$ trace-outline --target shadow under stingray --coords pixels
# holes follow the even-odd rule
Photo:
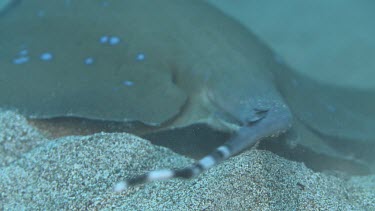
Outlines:
[[[288,133],[275,138],[268,138],[261,141],[257,147],[257,149],[271,151],[279,156],[292,161],[302,162],[309,168],[317,172],[332,172],[337,171],[353,175],[366,175],[371,173],[370,168],[361,163],[347,159],[339,158],[325,154],[321,154],[301,145],[291,147],[287,140],[292,137]],[[230,134],[214,130],[206,125],[202,124],[196,124],[185,128],[171,130],[158,132],[144,135],[143,138],[150,140],[153,144],[169,148],[178,153],[196,159],[198,159],[211,152],[212,150],[221,145],[229,138]]]

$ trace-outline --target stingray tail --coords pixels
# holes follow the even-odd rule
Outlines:
[[[204,157],[192,165],[184,168],[174,170],[172,169],[165,169],[152,171],[142,175],[137,176],[133,178],[117,183],[114,188],[114,192],[121,192],[129,187],[150,182],[156,181],[167,180],[175,178],[189,179],[194,177],[200,174],[206,170],[216,165],[222,161],[232,156],[233,154],[228,146],[223,145],[215,149],[211,154]]]
[[[173,170],[174,169],[155,170],[139,176],[117,183],[114,188],[114,192],[121,192],[132,186],[155,181],[167,180],[177,178],[190,179],[200,174],[206,170],[231,157],[255,145],[261,139],[272,136],[276,136],[286,131],[291,127],[292,119],[291,115],[287,107],[282,107],[283,109],[279,108],[267,112],[267,118],[261,119],[254,124],[241,127],[237,133],[223,145],[217,148],[211,153],[190,166],[184,168]]]

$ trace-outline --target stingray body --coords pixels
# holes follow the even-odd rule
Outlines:
[[[233,138],[192,166],[179,170],[166,170],[151,172],[119,184],[115,189],[121,192],[126,186],[150,181],[177,177],[190,178],[213,166],[219,162],[250,147],[263,138],[280,134],[291,127],[292,114],[275,85],[287,80],[282,74],[287,67],[279,64],[272,52],[250,32],[233,20],[203,1],[162,0],[158,1],[135,0],[119,1],[85,0],[75,1],[53,0],[49,1],[35,0],[21,1],[3,16],[0,21],[0,106],[16,109],[31,118],[47,118],[65,116],[81,117],[91,119],[131,122],[136,121],[161,129],[187,126],[199,122],[206,123],[212,127],[234,132]],[[280,76],[280,80],[273,77],[275,73]]]
[[[162,1],[156,4],[145,1],[52,1],[48,3],[41,1],[22,1],[2,18],[0,25],[2,29],[1,38],[1,106],[16,108],[29,117],[40,118],[71,116],[93,119],[123,121],[139,121],[149,125],[159,126],[171,120],[171,126],[183,126],[200,121],[207,122],[218,127],[223,127],[214,118],[221,119],[225,126],[234,129],[239,125],[258,120],[271,108],[285,108],[281,113],[290,113],[274,86],[269,70],[277,66],[269,52],[248,31],[209,5],[201,1]]]
[[[44,118],[63,116],[73,116],[93,119],[123,121],[139,121],[149,125],[167,127],[180,127],[199,122],[204,122],[219,129],[235,131],[237,135],[226,144],[193,166],[177,172],[169,171],[171,177],[179,176],[187,178],[194,176],[218,162],[253,145],[262,138],[278,134],[288,129],[291,124],[291,114],[274,85],[270,70],[278,66],[269,50],[243,27],[211,6],[201,1],[173,1],[165,0],[154,3],[143,0],[107,2],[96,0],[65,1],[61,0],[49,1],[34,0],[22,1],[2,18],[0,23],[1,31],[0,53],[2,57],[1,65],[0,104],[4,107],[16,108],[29,117]],[[155,179],[165,178],[165,174],[153,173]],[[141,177],[129,182],[129,184],[144,182]]]

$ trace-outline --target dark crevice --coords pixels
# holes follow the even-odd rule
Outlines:
[[[211,152],[217,147],[223,144],[230,136],[230,134],[214,130],[208,126],[203,124],[196,124],[189,127],[147,134],[143,138],[150,140],[153,144],[169,148],[178,153],[195,159],[198,159],[206,155]],[[339,158],[325,154],[318,153],[306,147],[298,145],[292,148],[287,144],[288,135],[284,135],[279,137],[266,139],[260,142],[258,149],[271,151],[279,156],[292,161],[302,162],[309,168],[317,172],[338,171],[352,175],[366,175],[371,174],[371,170],[365,165],[352,160]]]
[[[188,127],[169,130],[152,133],[141,136],[145,139],[150,140],[153,144],[169,148],[178,153],[195,159],[199,159],[212,151],[217,147],[223,144],[230,136],[229,134],[222,132],[213,130],[205,124],[196,124]]]

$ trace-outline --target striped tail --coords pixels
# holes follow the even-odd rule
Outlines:
[[[194,177],[200,174],[204,171],[216,165],[220,162],[230,157],[232,154],[230,150],[227,146],[223,145],[223,146],[218,147],[215,151],[208,155],[203,158],[191,166],[184,168],[175,170],[169,169],[158,170],[152,171],[142,175],[117,183],[114,188],[114,192],[120,192],[126,189],[131,186],[142,184],[155,181],[166,180],[174,178],[178,178],[189,179]]]
[[[277,115],[270,115],[268,111],[267,117],[251,125],[241,127],[234,137],[230,139],[223,145],[217,148],[211,153],[190,166],[185,168],[174,170],[168,169],[152,171],[142,175],[117,183],[114,188],[114,192],[121,192],[132,186],[146,183],[156,181],[166,180],[176,178],[190,179],[200,174],[206,170],[231,157],[250,147],[254,146],[257,142],[263,138],[271,136],[275,136],[287,130],[291,127],[291,117],[290,113],[284,113]]]

